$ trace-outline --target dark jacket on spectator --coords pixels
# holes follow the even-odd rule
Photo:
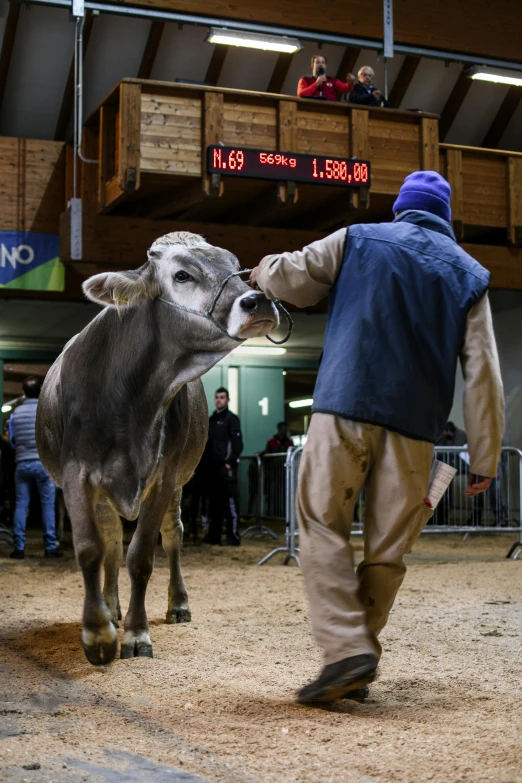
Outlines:
[[[380,99],[375,98],[372,93],[377,89],[374,85],[367,86],[360,82],[356,82],[348,100],[351,103],[368,106],[381,107],[385,107],[390,108],[390,104],[384,98]]]
[[[209,467],[220,467],[226,464],[236,465],[243,448],[243,443],[239,418],[228,409],[220,412],[215,411],[209,419],[209,429],[208,440],[205,452],[205,458]]]
[[[327,81],[318,86],[315,84],[317,76],[305,76],[300,78],[297,91],[298,97],[318,98],[325,100],[336,101],[340,96],[351,92],[353,88],[352,83],[346,83],[334,77],[327,77]]]

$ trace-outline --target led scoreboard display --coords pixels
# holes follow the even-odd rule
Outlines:
[[[366,161],[296,153],[292,154],[238,147],[228,147],[217,145],[210,145],[207,149],[207,172],[252,178],[268,179],[353,187],[370,187],[370,163]]]

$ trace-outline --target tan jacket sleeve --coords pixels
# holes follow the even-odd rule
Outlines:
[[[487,292],[468,314],[464,343],[460,356],[460,360],[465,383],[464,398],[464,418],[470,457],[470,472],[486,477],[496,477],[501,450],[501,444],[504,432],[504,393],[488,295]]]
[[[328,294],[338,275],[343,261],[346,232],[344,228],[307,246],[303,250],[267,256],[260,261],[257,284],[269,299],[280,299],[300,307],[314,305]]]

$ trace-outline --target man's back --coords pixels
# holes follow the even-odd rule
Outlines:
[[[343,263],[331,292],[324,351],[314,398],[313,411],[327,412],[384,426],[412,437],[436,442],[451,410],[457,361],[464,337],[468,312],[486,291],[490,274],[457,245],[448,224],[435,216],[421,211],[409,211],[392,223],[357,225],[348,229]]]

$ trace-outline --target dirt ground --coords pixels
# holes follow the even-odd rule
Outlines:
[[[504,559],[513,536],[472,538],[424,536],[409,557],[409,571],[384,636],[384,657],[368,703],[340,702],[327,709],[304,708],[293,703],[293,692],[317,673],[321,659],[310,636],[301,573],[295,565],[284,567],[278,557],[259,569],[254,564],[272,545],[265,539],[234,549],[186,546],[182,559],[194,622],[175,626],[164,625],[168,566],[160,548],[147,597],[155,659],[117,660],[108,667],[94,668],[86,661],[80,643],[82,584],[70,545],[63,562],[44,560],[40,539],[31,537],[25,561],[7,560],[8,546],[0,549],[0,777],[1,781],[152,783],[204,780],[231,783],[355,783],[489,781],[512,783],[522,781],[522,654],[522,562]],[[130,584],[122,568],[120,594],[126,607]]]

